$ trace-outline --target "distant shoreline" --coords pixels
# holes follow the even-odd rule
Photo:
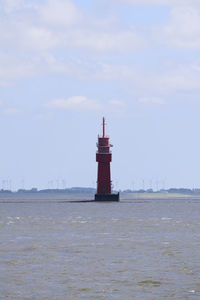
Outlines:
[[[73,193],[45,192],[41,193],[35,192],[34,193],[28,192],[24,193],[20,192],[4,193],[0,192],[0,203],[15,203],[46,202],[60,202],[60,203],[76,201],[89,201],[94,199],[94,192]],[[124,192],[120,193],[120,202],[133,201],[133,202],[137,201],[166,200],[195,200],[200,201],[200,195],[187,194],[175,193],[140,193],[134,192],[136,193],[129,193]]]

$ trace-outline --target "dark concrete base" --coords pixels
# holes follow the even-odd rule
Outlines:
[[[95,201],[119,201],[119,193],[117,194],[95,194]]]

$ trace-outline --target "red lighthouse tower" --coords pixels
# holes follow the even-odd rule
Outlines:
[[[103,118],[103,133],[102,137],[98,136],[98,140],[97,147],[98,149],[96,155],[96,160],[98,163],[97,187],[97,192],[95,195],[95,200],[98,201],[119,201],[119,193],[117,194],[112,194],[111,182],[110,167],[110,163],[112,160],[112,154],[110,150],[111,145],[109,141],[109,137],[105,135],[105,118]]]

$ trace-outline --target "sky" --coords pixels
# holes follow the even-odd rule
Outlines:
[[[106,118],[107,132],[111,139],[113,156],[111,171],[114,189],[162,188],[177,187],[200,188],[200,140],[199,136],[200,118],[200,0],[194,0],[0,0],[0,131],[1,137],[0,160],[0,188],[39,188],[96,187],[97,164],[95,159],[97,136],[101,132],[102,116]]]

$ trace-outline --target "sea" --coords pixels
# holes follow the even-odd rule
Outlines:
[[[156,199],[123,199],[118,203],[111,202],[107,203],[59,201],[4,201],[0,203],[0,300],[17,299],[21,300],[30,299],[66,300],[111,299],[125,300],[134,299],[142,300],[175,299],[185,300],[200,299],[200,200],[186,198],[181,200],[173,199],[160,200]]]

